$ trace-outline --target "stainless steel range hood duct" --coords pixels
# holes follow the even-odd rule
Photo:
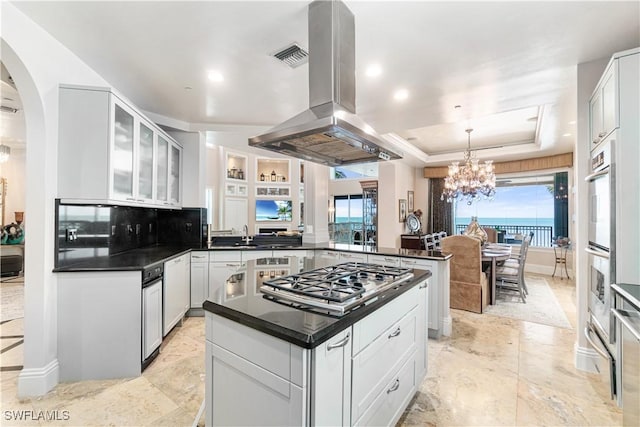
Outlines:
[[[399,154],[369,126],[355,115],[355,31],[354,16],[344,3],[337,1],[316,0],[309,5],[308,14],[309,54],[309,102],[310,108],[261,135],[249,138],[249,145],[273,151],[306,160],[331,166],[336,166],[402,158]]]

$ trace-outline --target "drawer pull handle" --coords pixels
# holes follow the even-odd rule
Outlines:
[[[427,282],[424,282],[423,284],[419,286],[419,289],[422,289],[427,288]]]
[[[333,349],[342,347],[346,345],[349,342],[350,338],[350,333],[347,333],[344,339],[334,344],[328,344],[327,347],[327,351],[329,351]]]
[[[399,336],[401,334],[401,330],[399,326],[395,331],[390,334],[389,334],[388,338],[390,339]]]
[[[391,394],[390,393],[395,391],[398,390],[400,383],[399,379],[396,379],[393,385],[387,390],[387,394]]]
[[[599,133],[598,136],[598,137],[602,138],[603,137],[607,134],[606,131],[603,131]]]

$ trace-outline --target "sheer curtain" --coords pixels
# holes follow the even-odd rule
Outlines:
[[[427,233],[446,231],[448,235],[454,235],[453,224],[453,205],[445,200],[441,200],[441,195],[444,188],[444,178],[429,178],[429,200],[430,214],[428,218]]]

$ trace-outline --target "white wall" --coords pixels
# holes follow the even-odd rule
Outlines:
[[[3,2],[1,19],[2,37],[2,60],[15,82],[24,105],[26,128],[25,220],[29,225],[25,245],[25,267],[24,368],[19,375],[18,394],[23,396],[44,394],[58,383],[57,341],[57,280],[52,271],[54,264],[54,200],[57,194],[58,96],[58,86],[62,83],[101,86],[108,86],[107,82],[67,49],[8,2]]]
[[[575,351],[576,368],[592,371],[595,369],[594,362],[598,360],[598,357],[588,344],[582,333],[588,319],[588,306],[589,290],[588,275],[589,271],[588,260],[583,249],[588,245],[588,186],[584,179],[590,172],[590,157],[589,100],[610,58],[603,59],[581,64],[577,67],[577,139],[574,156],[575,208],[574,252],[573,253],[575,269],[577,322]]]
[[[399,236],[407,231],[404,223],[399,221],[399,199],[407,199],[407,191],[413,190],[415,194],[415,168],[397,161],[381,162],[379,166],[378,190],[379,194],[378,207],[378,246],[384,248],[399,248],[401,239]],[[416,208],[414,198],[414,209]]]
[[[0,165],[0,177],[7,179],[7,184],[5,198],[5,217],[2,225],[6,225],[15,221],[15,217],[14,212],[19,211],[25,212],[25,173],[26,149],[12,147],[10,156],[8,161]]]

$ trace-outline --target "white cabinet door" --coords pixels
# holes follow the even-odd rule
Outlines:
[[[428,279],[422,283],[418,285],[419,291],[419,303],[417,324],[416,331],[416,344],[417,348],[416,359],[416,384],[421,384],[427,374],[428,360],[427,341],[428,343],[428,329],[427,325],[428,319],[428,311],[429,307],[428,300]]]
[[[208,298],[209,266],[209,251],[192,251],[190,255],[190,293],[191,309],[202,309],[203,302]]]
[[[157,153],[155,169],[156,177],[156,192],[155,190],[156,203],[163,205],[168,205],[169,203],[168,187],[169,177],[169,148],[170,144],[168,140],[159,134],[157,140]]]
[[[155,152],[155,133],[151,125],[141,120],[139,123],[139,134],[137,158],[137,190],[136,192],[138,201],[146,203],[152,203],[154,198],[154,174]]]
[[[302,388],[208,341],[206,345],[206,375],[207,381],[206,406],[207,410],[206,425],[211,426],[245,425],[257,425],[298,426],[305,425],[305,411],[306,405]]]
[[[313,350],[315,388],[313,392],[311,413],[312,417],[311,425],[326,426],[350,425],[351,387],[351,361],[351,328],[348,328]]]
[[[116,102],[116,97],[112,96],[112,113],[113,121],[111,159],[111,194],[114,199],[135,201],[134,194],[134,160],[135,130],[135,112],[123,103]]]
[[[234,274],[243,264],[239,261],[217,261],[209,263],[209,276],[208,297],[212,298],[218,295],[216,292],[220,292],[224,290],[224,286],[228,278]]]
[[[189,284],[185,271],[188,267],[187,258],[188,254],[173,259],[164,263],[164,283],[163,298],[164,302],[163,307],[163,336],[166,336],[175,325],[181,320],[189,306],[190,302],[189,293]]]
[[[619,106],[617,74],[618,70],[618,61],[617,59],[612,62],[603,75],[590,101],[590,121],[591,139],[592,143],[596,144],[602,141],[614,130],[619,127]]]
[[[162,281],[157,281],[156,283],[143,289],[143,324],[142,328],[143,332],[143,359],[147,359],[161,344],[163,335],[162,312]]]
[[[182,172],[182,148],[172,141],[170,145],[169,164],[169,201],[171,205],[177,206],[181,205],[182,196],[181,179],[180,179]]]

